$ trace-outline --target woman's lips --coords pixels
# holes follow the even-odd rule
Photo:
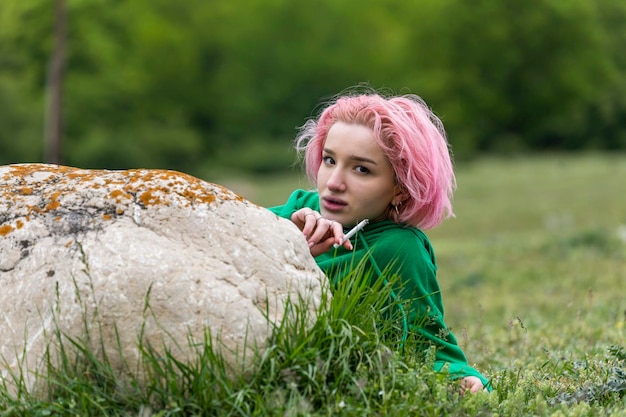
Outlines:
[[[322,199],[322,203],[325,209],[332,212],[335,211],[339,211],[343,209],[347,204],[346,202],[340,199],[329,197],[325,197]]]

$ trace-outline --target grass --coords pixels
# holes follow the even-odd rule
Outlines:
[[[157,357],[149,348],[144,349],[144,359],[153,376],[146,384],[119,381],[103,359],[94,357],[78,343],[67,342],[80,353],[81,361],[66,360],[50,373],[51,392],[42,398],[23,392],[15,396],[0,388],[0,416],[88,415],[93,416],[133,415],[137,416],[248,415],[278,416],[449,415],[626,416],[626,235],[625,155],[589,155],[575,156],[555,155],[513,159],[484,159],[457,166],[459,188],[454,202],[457,218],[428,233],[437,252],[447,320],[472,363],[492,379],[493,393],[461,396],[455,384],[429,370],[432,357],[418,358],[409,349],[397,350],[385,339],[389,323],[375,310],[376,303],[384,297],[385,288],[366,289],[351,282],[335,291],[333,302],[308,331],[294,303],[294,320],[277,327],[269,350],[259,353],[257,373],[240,378],[230,379],[209,341],[194,364],[181,364],[169,355]],[[295,186],[306,187],[304,181],[294,177],[217,181],[261,205],[281,204]]]

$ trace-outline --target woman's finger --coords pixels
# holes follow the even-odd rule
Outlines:
[[[317,227],[317,221],[321,218],[321,214],[314,211],[310,211],[304,215],[304,226],[302,229],[302,231],[307,240],[310,241],[312,235]]]
[[[342,226],[338,222],[324,218],[325,217],[320,217],[316,219],[315,229],[308,239],[309,247],[331,238],[331,245],[340,241],[343,236],[343,230]]]
[[[328,252],[334,243],[335,239],[331,236],[325,240],[310,247],[310,252],[312,256],[317,256],[324,253]]]
[[[342,245],[342,241],[344,237],[343,225],[339,222],[331,221],[330,227],[332,231],[332,235],[334,238],[333,245],[337,244],[338,245]],[[343,245],[347,250],[352,250],[353,248],[352,244],[349,239],[346,239]]]

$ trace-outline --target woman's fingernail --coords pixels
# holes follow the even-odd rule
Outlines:
[[[315,243],[313,242],[308,242],[308,246],[311,247],[313,247]]]

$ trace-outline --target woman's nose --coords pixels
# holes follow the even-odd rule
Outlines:
[[[341,191],[345,190],[345,179],[343,174],[341,170],[336,167],[331,174],[328,179],[327,186],[329,190],[336,191]]]

